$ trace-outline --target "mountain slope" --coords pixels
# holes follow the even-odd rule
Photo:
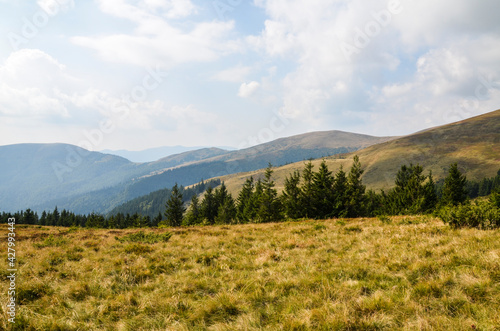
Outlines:
[[[136,163],[143,163],[154,162],[161,159],[172,155],[172,156],[189,152],[202,150],[208,147],[196,147],[174,146],[165,146],[163,147],[153,148],[140,151],[118,150],[106,150],[100,151],[101,153],[114,155],[122,157]]]
[[[64,144],[19,144],[17,145],[0,146],[0,183],[1,209],[8,211],[30,208],[43,209],[52,208],[56,205],[67,208],[73,207],[82,212],[88,212],[105,208],[111,208],[129,197],[126,193],[126,189],[134,180],[166,168],[175,167],[187,162],[197,161],[227,153],[223,150],[210,148],[173,155],[151,163],[138,164],[117,156],[88,151],[72,145]],[[91,200],[100,200],[101,204],[92,203]]]
[[[81,213],[87,213],[92,211],[107,212],[124,202],[160,189],[172,187],[176,183],[185,186],[195,184],[202,179],[263,168],[270,162],[277,165],[357,150],[362,147],[390,139],[336,131],[310,133],[281,139],[261,145],[238,151],[229,152],[218,148],[208,148],[174,155],[152,162],[141,164],[133,163],[123,158],[95,152],[89,152],[70,145],[30,145],[28,150],[20,145],[0,147],[0,160],[6,169],[4,173],[10,180],[0,183],[0,193],[10,193],[10,199],[3,199],[0,208],[11,211],[29,208],[37,210],[53,209],[55,205]],[[58,181],[58,177],[53,168],[54,162],[60,165],[60,174],[63,178],[62,183]],[[77,165],[73,167],[73,159],[78,159]],[[73,155],[83,154],[80,160]],[[68,160],[71,165],[67,166]]]
[[[401,165],[410,163],[423,165],[426,171],[432,170],[433,174],[436,179],[444,178],[451,163],[457,162],[461,170],[472,180],[479,180],[485,177],[494,176],[500,168],[500,109],[486,114],[455,123],[427,130],[372,146],[366,148],[353,153],[326,158],[330,170],[336,172],[341,165],[346,169],[350,169],[353,155],[358,155],[365,171],[363,178],[364,183],[371,189],[386,189],[392,187],[397,172]],[[238,192],[246,178],[263,176],[263,170],[243,173],[221,177],[230,191],[234,194]],[[284,181],[287,175],[295,170],[303,170],[304,161],[276,168],[274,175],[278,189],[282,189]],[[318,159],[313,161],[316,170],[322,160]]]

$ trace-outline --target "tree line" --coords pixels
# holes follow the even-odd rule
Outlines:
[[[425,174],[422,165],[402,165],[396,176],[394,188],[378,193],[372,190],[367,190],[361,179],[363,172],[359,158],[355,155],[353,165],[347,173],[342,166],[334,175],[328,168],[327,163],[323,160],[316,172],[311,161],[307,162],[302,171],[295,171],[286,177],[283,192],[279,196],[272,178],[273,171],[271,165],[267,168],[263,179],[255,180],[252,176],[246,180],[236,199],[229,194],[224,183],[214,190],[209,187],[201,200],[197,195],[193,196],[188,209],[182,202],[182,195],[174,186],[173,193],[167,202],[164,225],[171,226],[202,224],[224,224],[278,222],[287,219],[323,219],[339,217],[368,217],[384,215],[408,215],[436,213],[446,206],[457,206],[467,203],[471,198],[469,189],[472,185],[460,171],[457,163],[450,165],[447,177],[439,185],[435,182],[431,171]],[[500,183],[500,170],[497,177],[480,182]],[[489,192],[500,189],[500,187],[492,184]]]
[[[495,208],[500,208],[500,170],[496,177],[483,179],[479,182],[471,182],[460,172],[457,163],[450,165],[447,177],[438,183],[434,181],[432,172],[425,173],[421,165],[402,165],[398,172],[392,190],[378,192],[367,190],[362,181],[363,170],[359,158],[355,156],[351,167],[347,172],[342,166],[334,175],[324,159],[316,171],[311,161],[307,162],[301,172],[297,170],[286,177],[283,192],[279,195],[273,177],[273,167],[269,165],[262,178],[255,179],[251,177],[246,180],[236,198],[230,194],[224,182],[203,182],[189,189],[176,185],[170,190],[154,192],[149,197],[155,199],[140,199],[122,207],[128,212],[118,212],[106,217],[95,213],[87,215],[78,215],[65,210],[59,212],[56,206],[53,212],[43,212],[40,217],[30,209],[13,214],[3,212],[0,216],[0,221],[5,223],[9,217],[15,217],[18,223],[44,225],[94,227],[112,228],[205,225],[279,222],[288,219],[324,219],[342,217],[348,218],[399,215],[430,214],[434,213],[450,224],[465,224],[467,216],[450,216],[452,211],[463,205],[470,205],[469,201],[481,192],[491,194],[489,204],[483,205],[481,210],[474,209],[476,213],[488,215],[489,219],[495,219]],[[151,215],[151,207],[154,203],[156,215]],[[489,220],[475,224],[496,223]],[[471,210],[465,210],[462,215],[470,214]],[[159,204],[163,204],[163,213],[160,209]]]

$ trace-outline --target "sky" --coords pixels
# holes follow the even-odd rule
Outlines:
[[[339,130],[381,136],[409,134],[427,128],[461,120],[500,108],[500,3],[496,0],[369,0],[89,0],[85,1],[63,0],[0,0],[0,145],[23,143],[70,143],[91,150],[117,149],[138,150],[162,146],[229,146],[243,148],[283,137],[312,131]]]

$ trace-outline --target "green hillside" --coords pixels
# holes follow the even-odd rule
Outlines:
[[[455,123],[431,129],[368,147],[355,152],[326,158],[330,170],[336,171],[341,165],[348,168],[352,165],[352,157],[357,153],[365,170],[363,181],[371,189],[386,189],[392,187],[397,172],[402,164],[417,164],[423,165],[426,171],[432,170],[433,174],[437,180],[445,177],[450,164],[456,162],[470,180],[479,180],[485,177],[494,177],[500,167],[500,109],[486,114]],[[251,176],[258,177],[263,175],[264,169],[251,172],[219,177],[226,184],[230,192],[237,193],[246,179]],[[282,189],[285,177],[295,170],[302,170],[305,162],[299,162],[276,168],[274,174],[278,189]],[[322,159],[317,159],[313,161],[316,170]]]

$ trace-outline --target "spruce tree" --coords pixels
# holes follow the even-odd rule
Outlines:
[[[245,215],[250,219],[248,220],[254,221],[256,220],[258,215],[257,215],[260,208],[263,194],[263,184],[261,179],[259,178],[256,183],[255,186],[254,192],[252,193],[251,198],[249,202],[244,211]]]
[[[433,178],[432,171],[429,171],[429,174],[427,178],[427,181],[424,186],[424,202],[422,210],[424,212],[429,213],[433,211],[437,205],[438,199],[436,191],[436,186]]]
[[[251,220],[251,216],[248,212],[249,208],[248,207],[251,203],[254,187],[254,181],[253,177],[249,177],[245,182],[238,196],[237,201],[237,212],[236,216],[237,220],[241,223],[246,223]]]
[[[205,193],[201,204],[201,210],[203,218],[210,224],[214,224],[215,223],[215,219],[217,215],[218,209],[212,187],[208,187],[208,188]]]
[[[347,175],[343,169],[342,164],[335,176],[333,188],[334,200],[333,217],[346,217],[348,213],[349,193],[349,188]]]
[[[26,224],[36,224],[37,221],[35,217],[35,213],[30,209],[28,209],[24,212],[23,217],[23,223]]]
[[[448,175],[445,179],[443,190],[442,204],[447,205],[451,205],[456,206],[463,203],[467,201],[467,192],[466,187],[467,181],[466,176],[459,171],[457,163],[455,163],[450,166]]]
[[[234,200],[230,194],[228,194],[225,198],[222,203],[219,207],[218,210],[218,214],[216,218],[216,222],[220,224],[233,224],[235,220],[236,216],[236,209],[235,205]]]
[[[348,193],[347,216],[350,217],[357,217],[361,215],[363,210],[364,204],[364,200],[366,187],[363,185],[361,177],[364,171],[361,166],[358,155],[356,155],[348,176]]]
[[[214,197],[216,206],[217,209],[224,204],[225,201],[229,194],[226,187],[224,182],[222,182],[219,188],[216,189],[214,193]]]
[[[275,184],[271,177],[273,172],[271,164],[270,163],[267,169],[266,169],[264,181],[262,183],[262,195],[260,201],[260,206],[257,217],[259,221],[265,223],[270,222],[274,222],[279,221],[283,219],[282,212],[281,202],[278,198],[277,190],[274,188]]]
[[[203,219],[200,206],[199,199],[197,194],[194,194],[192,198],[191,197],[191,202],[188,210],[184,219],[184,224],[190,226],[190,225],[194,225],[202,223]]]
[[[331,173],[328,168],[325,160],[323,160],[317,172],[313,174],[312,185],[312,197],[313,197],[312,201],[314,214],[313,218],[325,219],[333,213],[334,206],[333,187],[334,179]]]
[[[186,210],[183,203],[183,196],[177,184],[176,183],[172,190],[170,196],[166,203],[165,217],[169,226],[176,227],[181,226],[183,218],[183,215]]]
[[[301,188],[301,193],[300,198],[301,202],[300,204],[303,210],[303,216],[307,218],[314,217],[313,194],[313,178],[314,174],[313,169],[313,165],[311,161],[306,163],[302,174],[302,178],[303,184]]]
[[[299,186],[301,177],[300,172],[296,170],[296,171],[289,176],[286,177],[285,182],[284,190],[282,194],[282,201],[284,210],[287,216],[292,219],[298,219],[304,216],[300,197],[301,195],[301,191]]]
[[[388,212],[391,214],[416,214],[424,211],[425,199],[425,194],[424,183],[426,178],[423,174],[423,168],[419,165],[410,164],[409,166],[403,165],[396,175],[395,188],[388,193],[387,198],[390,207]]]
[[[153,227],[157,227],[158,225],[162,220],[162,215],[160,211],[157,216],[153,219],[152,224]]]
[[[43,211],[39,222],[41,226],[42,225],[47,225],[47,212],[45,211]]]

